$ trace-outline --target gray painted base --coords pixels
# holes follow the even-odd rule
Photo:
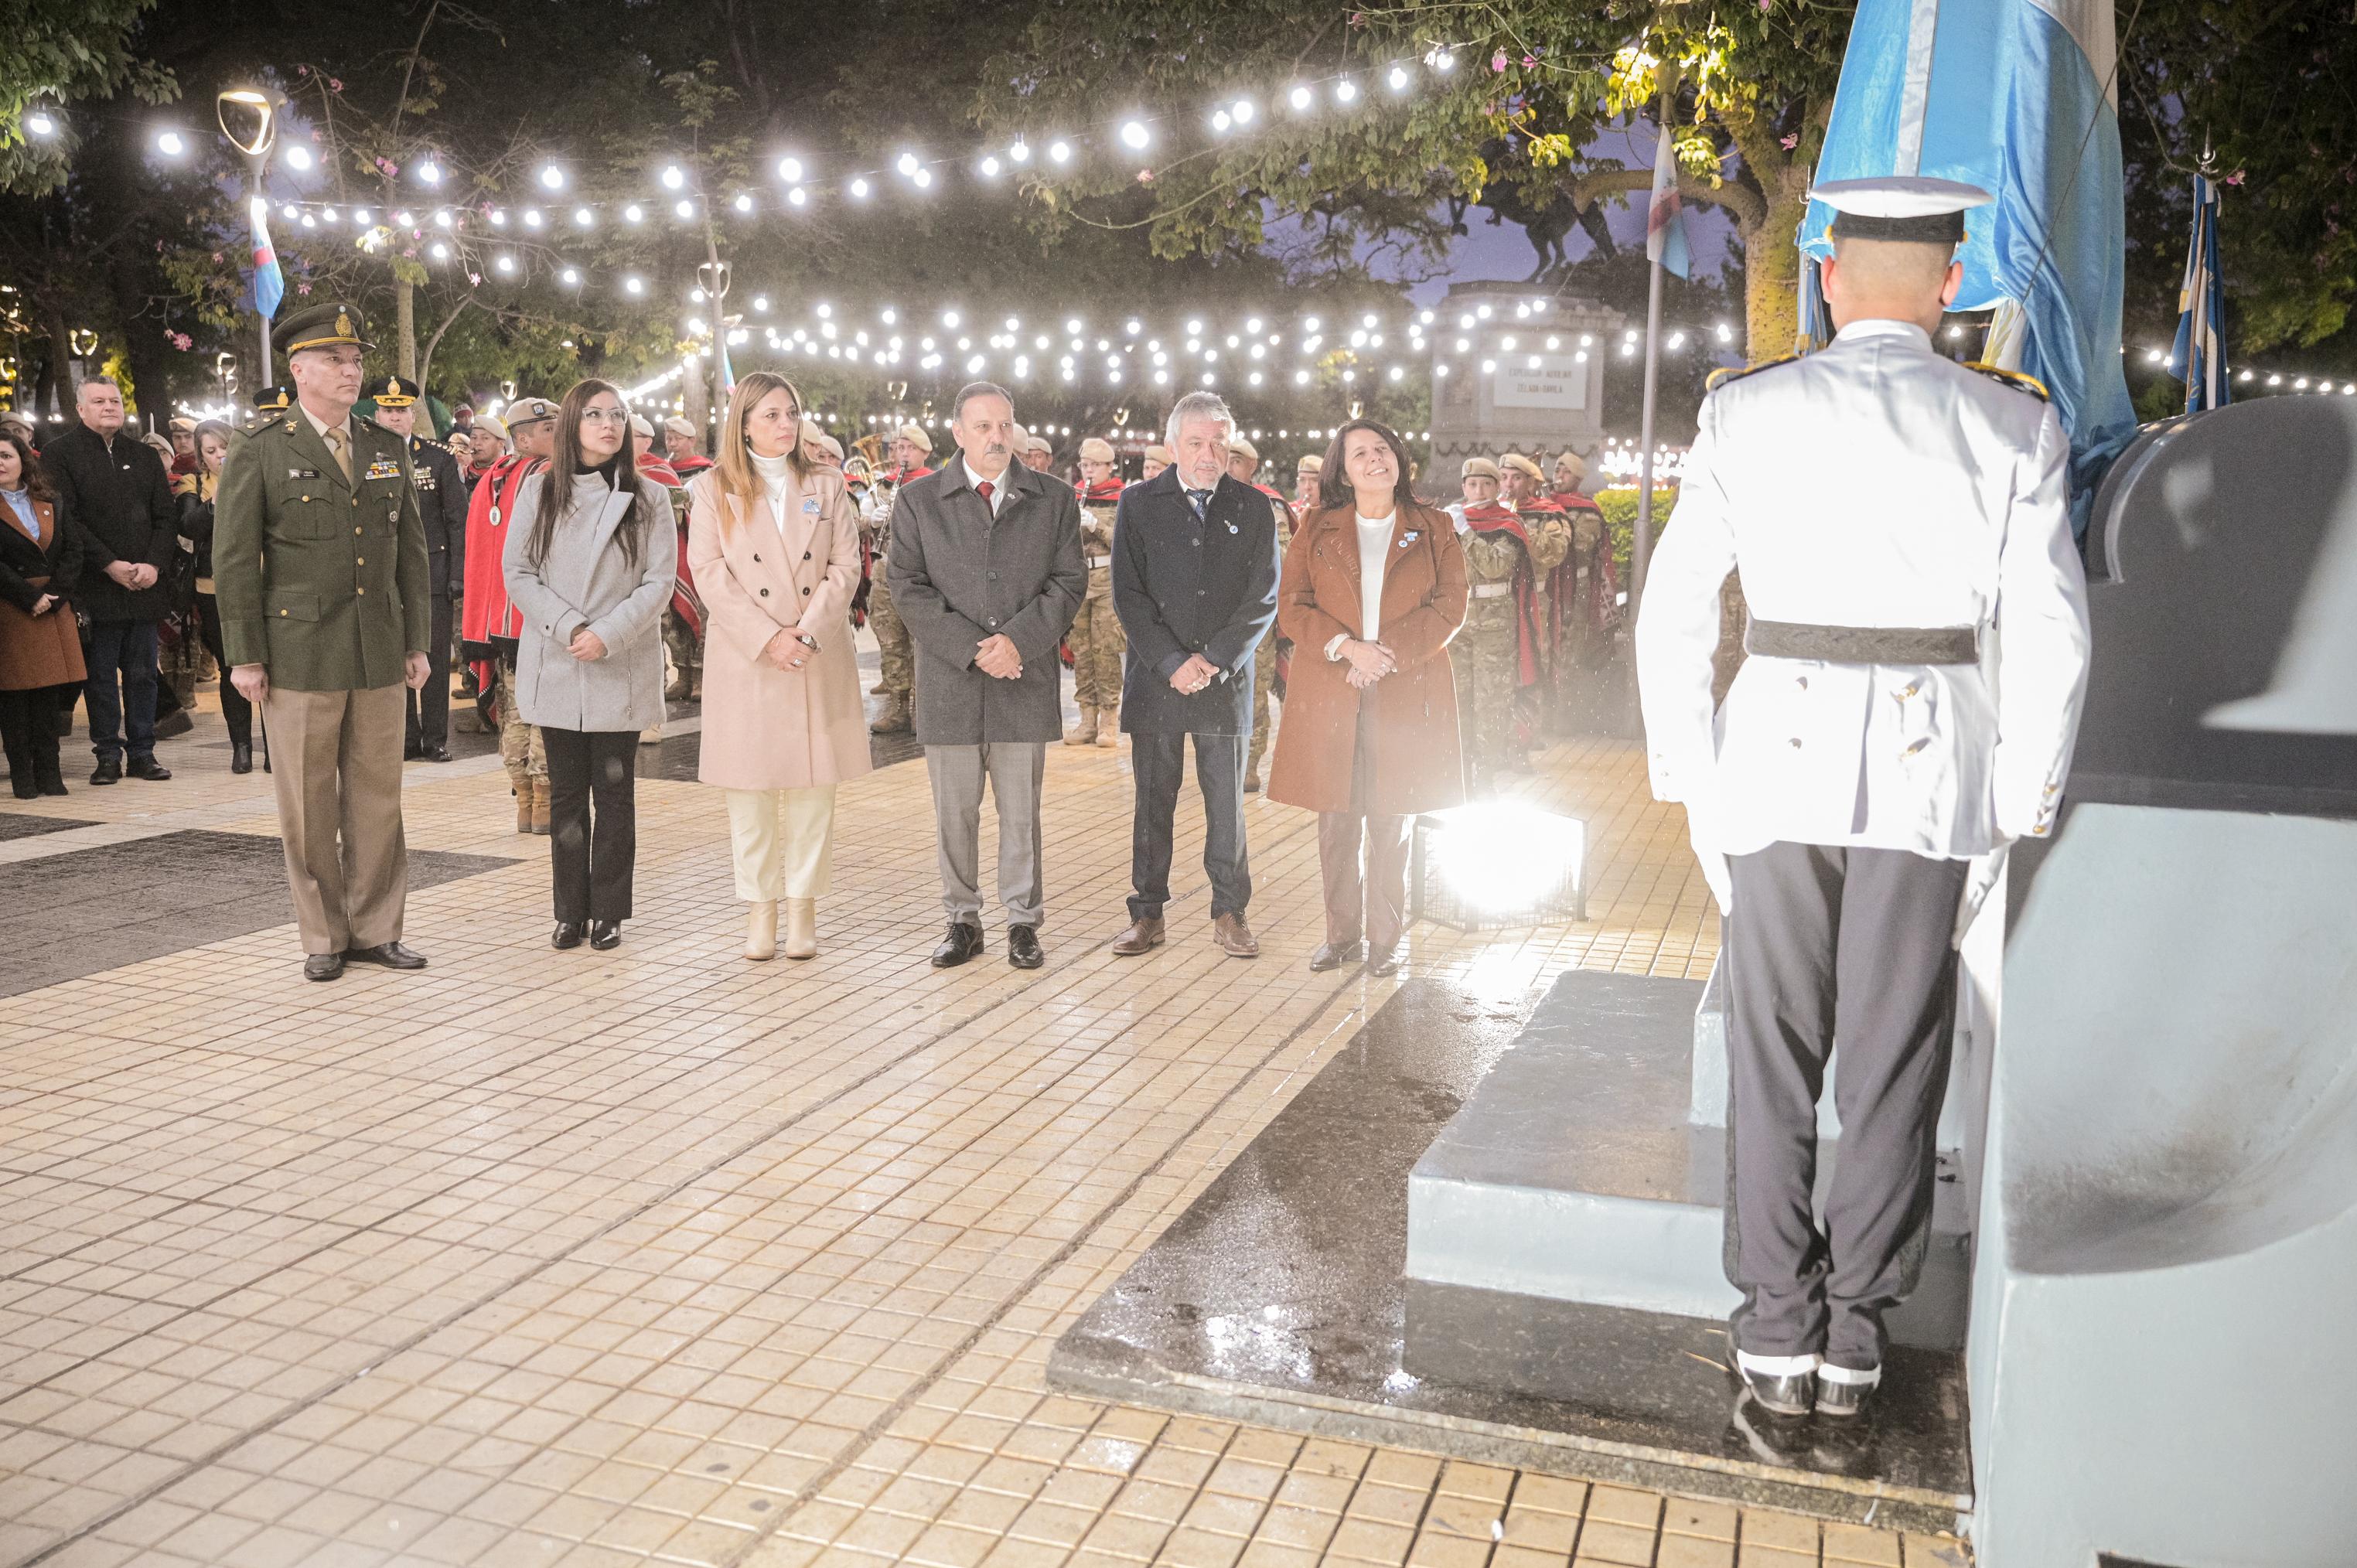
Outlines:
[[[1407,1274],[1415,1281],[1723,1322],[1740,1299],[1724,1273],[1725,1132],[1689,1122],[1703,1034],[1725,1035],[1695,983],[1575,972],[1560,977],[1555,993],[1417,1163],[1409,1179]],[[1889,1318],[1895,1341],[1950,1352],[1964,1346],[1970,1289],[1970,1234],[1953,1153],[1945,1153],[1935,1195],[1932,1243],[1918,1291]],[[1838,1142],[1822,1141],[1818,1174],[1820,1203],[1838,1157]]]

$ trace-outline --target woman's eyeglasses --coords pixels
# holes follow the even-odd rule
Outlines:
[[[615,409],[609,410],[593,407],[584,409],[578,416],[582,424],[627,424],[630,416],[626,410]]]

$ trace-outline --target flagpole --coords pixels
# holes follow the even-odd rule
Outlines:
[[[1632,541],[1630,607],[1632,613],[1641,599],[1652,537],[1655,409],[1664,285],[1664,244],[1651,243],[1652,215],[1649,208],[1649,288],[1642,386],[1639,497]],[[1656,152],[1657,180],[1663,161],[1674,159],[1671,123],[1677,83],[1676,63],[1665,62],[1657,69],[1660,88],[1659,134]]]

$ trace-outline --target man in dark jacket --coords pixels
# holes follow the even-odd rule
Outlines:
[[[430,573],[431,634],[427,654],[434,666],[424,686],[408,694],[404,758],[448,762],[449,660],[453,632],[453,600],[463,591],[469,492],[457,457],[447,446],[414,434],[418,386],[397,375],[389,375],[369,385],[365,393],[373,403],[375,424],[403,439],[408,453],[412,481],[425,529]]]
[[[1135,801],[1131,925],[1112,949],[1118,956],[1140,955],[1163,943],[1176,806],[1189,736],[1192,735],[1206,818],[1205,869],[1211,881],[1213,940],[1231,957],[1256,957],[1259,949],[1244,917],[1252,891],[1242,811],[1245,755],[1253,726],[1255,650],[1275,619],[1279,568],[1274,511],[1265,495],[1228,473],[1233,416],[1217,394],[1200,391],[1179,398],[1170,415],[1166,441],[1176,459],[1162,474],[1125,492],[1119,506],[1114,547],[1113,597],[1127,642],[1120,725],[1132,737]]]
[[[1012,395],[993,383],[974,382],[956,394],[952,428],[963,457],[900,489],[892,516],[888,590],[917,650],[915,737],[925,746],[934,801],[948,935],[931,956],[936,968],[963,964],[982,951],[977,862],[980,802],[986,777],[999,816],[999,894],[1007,912],[1009,963],[1035,969],[1044,961],[1038,940],[1043,901],[1039,810],[1046,744],[1061,736],[1059,645],[1071,627],[1086,587],[1078,503],[1071,486],[1014,462]]]
[[[86,554],[76,600],[91,619],[86,693],[95,766],[91,783],[112,786],[124,774],[157,782],[171,777],[154,757],[159,660],[156,625],[167,607],[159,577],[178,549],[178,513],[164,463],[156,451],[125,429],[121,389],[110,379],[91,378],[81,383],[75,400],[81,424],[56,436],[41,452],[44,468],[59,493],[60,510],[81,532]]]

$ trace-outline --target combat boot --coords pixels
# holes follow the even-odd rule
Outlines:
[[[535,777],[530,781],[533,787],[532,833],[540,836],[550,836],[552,830],[553,797],[549,779],[544,777]]]
[[[1118,709],[1114,707],[1106,707],[1097,711],[1098,728],[1094,739],[1094,745],[1100,748],[1117,748],[1119,744]]]
[[[530,834],[533,831],[533,815],[535,794],[532,779],[528,774],[511,775],[511,787],[516,801],[516,833]]]
[[[869,726],[871,735],[908,734],[913,727],[910,700],[907,695],[888,694],[882,709]]]
[[[1100,711],[1093,706],[1084,706],[1081,708],[1082,718],[1079,726],[1064,737],[1063,744],[1073,746],[1084,746],[1095,744],[1099,736]]]

